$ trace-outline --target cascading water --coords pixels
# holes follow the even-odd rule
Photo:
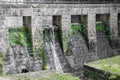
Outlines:
[[[57,50],[55,46],[55,42],[56,44],[54,37],[55,33],[54,32],[54,27],[49,27],[45,28],[45,34],[44,32],[45,38],[45,47],[46,55],[47,57],[45,57],[50,59],[47,59],[47,63],[49,67],[50,65],[50,68],[55,69],[60,72],[64,72],[62,70],[62,66],[58,57],[57,51],[55,50]],[[49,56],[47,56],[47,55],[48,55]]]
[[[62,69],[61,64],[57,55],[57,53],[55,47],[55,39],[53,39],[54,37],[54,28],[52,28],[52,42],[50,42],[52,50],[54,61],[55,67],[57,71],[63,72]]]

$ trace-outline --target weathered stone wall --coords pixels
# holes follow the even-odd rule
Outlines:
[[[43,30],[43,27],[50,26],[52,26],[52,16],[55,15],[61,15],[62,17],[61,21],[62,29],[66,34],[67,38],[70,32],[71,20],[71,15],[87,15],[88,19],[88,31],[89,47],[89,51],[91,51],[91,52],[87,54],[93,53],[91,54],[97,55],[96,50],[95,50],[97,46],[96,47],[97,39],[97,38],[95,26],[96,20],[95,15],[98,14],[106,14],[106,13],[111,15],[110,22],[111,33],[113,37],[112,39],[116,38],[117,39],[118,39],[117,22],[117,14],[120,13],[120,4],[84,4],[48,4],[30,4],[26,5],[22,4],[16,5],[17,4],[12,5],[6,4],[1,4],[0,7],[1,7],[0,12],[0,34],[1,38],[0,39],[0,47],[1,51],[5,54],[7,54],[9,50],[9,44],[8,29],[10,28],[9,24],[11,24],[11,21],[7,18],[10,17],[16,17],[31,16],[32,22],[31,26],[32,40],[34,51],[34,59],[36,64],[36,70],[39,70],[39,61],[37,57],[38,54],[37,53],[38,48],[39,48],[41,36],[40,37],[39,32]],[[16,20],[14,20],[15,25],[16,25],[18,19]],[[113,54],[115,53],[119,54],[119,51],[115,52],[113,52]],[[14,26],[14,25],[11,25],[11,27]],[[92,57],[91,59],[95,60]],[[21,24],[22,24],[21,20],[20,23]],[[86,54],[85,56],[87,56]],[[83,55],[82,57],[84,57]],[[98,58],[94,58],[96,59]],[[91,61],[90,59],[89,60]]]
[[[99,0],[1,0],[0,2],[3,3],[12,3],[17,4],[15,3],[19,4],[23,3],[24,4],[33,4],[33,3],[37,4],[41,4],[50,3],[48,4],[53,3],[59,3],[57,4],[64,3],[77,3],[75,4],[82,3],[117,3],[120,1],[118,0],[101,0],[103,1]]]

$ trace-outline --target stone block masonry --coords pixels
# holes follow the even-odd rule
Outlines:
[[[96,14],[110,14],[110,25],[111,33],[113,41],[117,39],[118,39],[117,22],[117,14],[120,13],[120,4],[0,4],[0,44],[0,49],[3,54],[3,55],[8,54],[8,53],[10,49],[8,32],[9,28],[16,26],[20,26],[22,23],[21,19],[23,16],[31,16],[31,29],[32,39],[32,43],[34,50],[34,60],[35,70],[32,71],[42,70],[41,69],[40,65],[38,58],[36,58],[38,54],[37,51],[37,50],[39,47],[40,43],[40,39],[42,38],[39,34],[39,32],[44,30],[44,27],[51,26],[52,26],[52,16],[56,15],[60,15],[62,19],[61,18],[62,31],[64,31],[66,36],[69,37],[68,34],[70,33],[71,19],[71,15],[87,15],[88,19],[87,25],[89,45],[89,49],[88,51],[82,50],[81,52],[73,53],[77,55],[69,56],[68,61],[71,61],[70,64],[73,66],[71,67],[76,66],[83,65],[83,63],[99,59],[100,58],[97,51],[96,52],[97,43],[99,43],[97,39],[97,35],[95,26],[96,20]],[[119,49],[115,50],[111,48],[111,49],[113,52],[113,56],[120,53]],[[12,17],[17,17],[21,18],[19,19],[15,20],[14,18],[9,18]],[[7,66],[8,70],[12,69],[11,68],[11,65]],[[77,45],[81,45],[80,48],[85,45],[79,44]],[[77,57],[77,56],[78,53],[80,53],[82,54]],[[76,64],[74,65],[71,64],[78,63],[80,64],[78,65]],[[6,66],[4,63],[4,68],[5,70]],[[108,57],[109,56],[105,56],[101,58]],[[86,54],[83,55],[84,51]],[[79,59],[74,59],[76,57]],[[75,60],[73,62],[70,60]],[[11,23],[15,23],[14,25]],[[107,54],[105,53],[103,52],[103,54]],[[80,67],[76,67],[77,69]],[[109,47],[108,51],[110,49]],[[14,20],[9,20],[12,19]],[[16,21],[19,20],[21,21]],[[77,62],[80,61],[82,62]],[[12,22],[13,21],[15,22]]]

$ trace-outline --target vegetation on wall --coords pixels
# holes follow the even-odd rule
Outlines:
[[[28,30],[28,28],[22,27],[18,28],[10,28],[9,31],[9,38],[10,46],[15,46],[19,45],[27,47],[30,54],[32,56],[33,51],[32,46],[31,34],[30,33]]]
[[[104,32],[106,35],[108,40],[111,41],[112,38],[110,34],[110,29],[105,23],[101,22],[96,22],[96,29],[97,31]]]
[[[62,43],[64,55],[66,54],[67,50],[67,38],[68,40],[67,33],[66,32],[62,32]]]
[[[2,64],[3,54],[4,53],[0,52],[0,76],[1,76],[3,72],[2,68],[3,68]]]
[[[104,30],[104,24],[101,22],[96,22],[96,30],[102,32],[104,32],[105,28]]]
[[[90,70],[85,68],[84,71],[85,76],[91,79],[99,80],[103,80],[103,78],[99,75],[94,72],[95,71],[90,71]]]
[[[39,47],[38,51],[39,55],[39,59],[42,60],[42,70],[46,70],[46,59],[44,51],[44,35],[42,30],[39,30],[39,36],[40,34],[39,43]]]
[[[77,23],[75,24],[71,24],[71,28],[72,34],[74,34],[78,32],[81,32],[83,34],[88,31],[86,30],[84,25],[82,24],[84,23]]]

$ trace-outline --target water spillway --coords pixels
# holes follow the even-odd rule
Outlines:
[[[65,70],[68,68],[65,68],[67,64],[66,60],[61,48],[61,44],[60,43],[58,38],[57,40],[58,36],[57,38],[57,33],[55,33],[55,28],[53,27],[47,27],[49,28],[45,28],[44,30],[44,34],[45,40],[44,41],[45,45],[44,43],[45,47],[45,51],[46,59],[47,67],[50,69],[54,69],[60,72],[67,71],[69,70]]]

